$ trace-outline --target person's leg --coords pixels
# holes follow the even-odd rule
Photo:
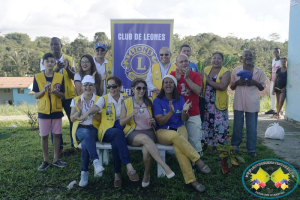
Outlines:
[[[144,134],[138,134],[134,137],[133,141],[132,146],[143,146],[143,150],[145,148],[143,151],[143,153],[150,154],[162,167],[165,171],[167,175],[171,174],[173,172],[170,168],[162,159],[160,155],[156,145],[150,137]],[[144,155],[144,156],[148,157],[145,155]],[[151,161],[152,163],[152,160]]]
[[[198,160],[200,157],[199,155],[190,144],[187,140],[187,132],[185,133],[185,137],[182,135],[173,130],[159,129],[157,132],[157,138],[159,143],[164,145],[168,145],[173,144],[174,151],[177,158],[186,183],[187,184],[194,182],[196,179],[194,173],[193,174],[191,163],[189,157],[185,154],[189,154],[185,151],[188,149],[194,152],[198,156],[194,161]]]
[[[258,114],[257,112],[253,113],[247,112],[245,113],[246,117],[246,126],[247,140],[246,144],[248,153],[254,152],[256,151],[257,139],[257,124]]]
[[[185,126],[187,130],[188,134],[188,140],[190,143],[194,148],[197,152],[201,152],[202,151],[201,140],[202,133],[201,126],[201,120],[200,115],[196,115],[189,118],[188,121],[185,122]]]
[[[270,81],[270,91],[271,105],[271,110],[274,110],[275,111],[276,100],[276,96],[272,94],[273,90],[274,82],[272,81]]]
[[[49,119],[40,119],[40,118],[38,119],[39,123],[39,128],[41,139],[41,143],[42,149],[44,160],[45,161],[49,163],[50,163],[49,161],[48,144],[48,138],[51,126],[51,120]]]
[[[277,112],[277,114],[273,114],[275,115],[272,117],[278,118],[279,114],[278,109],[279,109],[280,99],[280,93],[275,92],[277,93],[275,93],[276,98]]]
[[[234,146],[235,146],[235,150],[239,151],[239,146],[242,141],[243,135],[244,116],[244,112],[242,111],[241,111],[234,110],[234,119],[233,128],[233,132],[231,140],[231,145]]]
[[[62,105],[65,111],[69,121],[69,133],[71,141],[71,147],[74,147],[72,135],[72,128],[73,124],[70,117],[71,112],[71,108],[70,106],[72,99],[62,99]],[[62,142],[63,144],[63,141]]]
[[[58,119],[51,119],[51,128],[53,133],[54,143],[54,157],[53,162],[52,164],[58,167],[64,167],[68,164],[64,162],[63,162],[59,159],[60,143],[61,134],[62,126],[62,118]]]
[[[150,170],[153,159],[151,155],[145,146],[142,147],[143,159],[144,165],[145,167],[144,174],[142,182],[145,183],[149,183],[150,181]]]
[[[281,118],[282,118],[282,115],[280,113],[282,109],[284,102],[286,98],[286,92],[282,92],[281,94],[280,92],[280,97],[278,101],[279,101],[278,108],[277,107],[278,113],[278,117]]]

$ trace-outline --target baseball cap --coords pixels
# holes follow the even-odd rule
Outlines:
[[[97,42],[94,47],[95,50],[99,48],[104,48],[102,49],[106,50],[106,45],[105,44],[101,42]]]
[[[84,83],[95,83],[95,81],[93,77],[94,76],[89,75],[85,75],[82,81],[82,85]]]

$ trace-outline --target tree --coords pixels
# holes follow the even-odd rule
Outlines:
[[[276,33],[273,33],[269,35],[268,38],[273,41],[279,40],[280,38],[280,34]]]

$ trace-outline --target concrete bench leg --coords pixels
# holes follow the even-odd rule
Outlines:
[[[164,170],[158,162],[157,164],[157,176],[158,178],[164,176],[165,176],[165,172]],[[163,161],[165,162],[166,152],[165,150],[159,150],[159,153]]]

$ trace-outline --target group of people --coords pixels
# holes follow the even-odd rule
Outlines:
[[[62,45],[60,39],[53,37],[50,42],[52,53],[45,54],[41,61],[41,73],[36,74],[34,78],[33,90],[38,101],[38,113],[40,133],[44,160],[38,170],[44,172],[50,165],[48,153],[48,136],[50,131],[53,136],[54,156],[52,164],[58,167],[64,167],[68,164],[58,159],[62,149],[61,125],[63,113],[62,108],[66,111],[70,122],[71,145],[76,148],[81,142],[81,178],[78,186],[85,187],[88,183],[88,167],[91,160],[94,166],[94,176],[98,176],[104,169],[99,160],[96,150],[96,141],[111,143],[114,166],[114,187],[122,186],[121,164],[126,165],[127,175],[131,181],[138,181],[139,177],[131,162],[127,145],[142,147],[143,159],[145,167],[142,182],[142,187],[147,187],[150,183],[150,170],[153,159],[159,163],[165,171],[167,178],[171,178],[176,175],[167,164],[161,158],[155,143],[173,146],[175,155],[178,161],[186,184],[191,184],[197,191],[203,192],[206,187],[197,181],[192,168],[201,173],[210,173],[211,169],[200,159],[200,152],[208,146],[212,146],[211,152],[215,153],[218,144],[224,145],[229,139],[228,98],[227,86],[235,91],[234,106],[234,126],[231,144],[235,146],[237,153],[242,140],[242,132],[245,114],[246,120],[248,153],[252,156],[256,156],[257,119],[259,108],[259,91],[263,90],[265,86],[264,72],[253,64],[253,53],[249,50],[244,50],[241,57],[242,65],[235,68],[231,74],[222,64],[224,59],[223,54],[219,52],[214,53],[211,60],[211,66],[204,69],[200,75],[195,63],[189,61],[191,50],[190,46],[185,44],[180,47],[175,63],[171,63],[171,50],[167,47],[162,47],[159,52],[160,62],[150,67],[146,80],[138,78],[131,82],[131,97],[122,92],[122,83],[120,79],[112,74],[112,64],[104,58],[107,52],[106,45],[98,41],[94,46],[95,58],[87,54],[80,58],[79,72],[75,73],[74,64],[71,57],[61,53]],[[246,70],[252,74],[251,79],[243,79],[238,72]],[[199,102],[201,98],[204,100],[203,123],[201,122]],[[148,90],[152,91],[152,97],[148,97]],[[75,90],[73,86],[72,80],[74,80]],[[204,145],[202,150],[201,139]]]

